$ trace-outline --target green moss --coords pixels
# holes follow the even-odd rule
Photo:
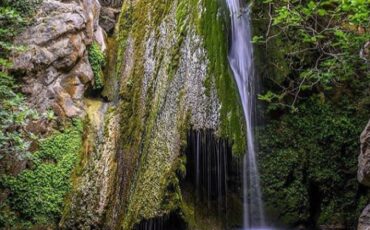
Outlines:
[[[176,17],[177,29],[176,33],[177,37],[177,43],[172,49],[170,54],[172,58],[171,65],[168,66],[168,70],[167,70],[170,77],[170,81],[171,81],[176,73],[179,66],[181,55],[181,47],[186,36],[188,29],[189,21],[190,19],[189,14],[191,11],[191,5],[189,5],[187,1],[179,1],[179,2],[176,7]]]
[[[117,39],[114,37],[108,37],[106,43],[107,41],[107,63],[105,68],[104,69],[104,77],[105,75],[104,87],[101,93],[102,96],[106,99],[110,101],[113,101],[117,95],[118,87],[118,76],[116,76],[116,72],[115,67],[116,69],[117,55],[117,46],[118,48]]]
[[[245,143],[244,120],[237,89],[229,67],[227,58],[228,50],[227,46],[228,44],[227,38],[228,32],[226,28],[229,22],[225,4],[220,1],[210,0],[204,0],[202,2],[204,10],[199,21],[199,32],[203,35],[209,61],[208,77],[205,82],[205,85],[209,90],[213,81],[216,86],[218,97],[221,103],[220,115],[221,117],[221,125],[220,130],[221,136],[230,139],[233,143],[232,149],[234,155],[241,155],[245,153]]]
[[[228,68],[226,32],[223,28],[223,21],[217,17],[218,13],[218,3],[215,4],[211,1],[206,1],[207,8],[203,14],[198,13],[197,0],[185,0],[169,2],[164,0],[157,0],[151,4],[141,0],[132,4],[126,1],[123,5],[118,27],[119,31],[117,35],[117,65],[115,69],[115,76],[120,80],[121,116],[121,140],[124,160],[128,179],[123,186],[127,191],[123,192],[122,199],[124,214],[121,218],[121,226],[125,229],[129,229],[143,219],[149,219],[167,214],[180,208],[182,201],[182,197],[179,185],[179,178],[184,172],[183,160],[179,158],[181,146],[175,150],[167,138],[169,132],[177,136],[181,145],[186,144],[186,133],[189,123],[189,113],[184,108],[184,92],[178,92],[177,109],[177,114],[167,120],[161,114],[167,99],[166,95],[180,63],[180,49],[187,32],[191,23],[197,23],[196,28],[201,31],[207,41],[206,47],[210,56],[209,76],[210,80],[216,83],[218,93],[222,104],[221,115],[222,121],[221,134],[234,141],[234,153],[244,153],[244,144],[243,119],[234,82]],[[152,47],[155,55],[154,80],[150,80],[146,86],[146,95],[143,99],[144,55],[148,37],[154,34],[154,39],[158,39],[163,32],[158,26],[163,22],[170,26],[173,15],[176,20],[176,31],[169,32],[176,38],[176,45],[167,53],[157,47]],[[129,73],[123,69],[126,60],[124,60],[129,43],[133,50],[131,58],[133,65]],[[167,64],[167,58],[163,55],[169,55],[171,62]],[[206,27],[207,21],[212,29]],[[161,72],[164,67],[166,73]],[[176,116],[178,120],[171,120]],[[205,36],[208,32],[213,34]],[[122,77],[122,73],[128,74]],[[214,23],[214,19],[219,23]]]
[[[0,214],[0,226],[4,227],[8,227],[13,225],[15,221],[22,228],[27,228],[34,225],[41,224],[55,224],[59,219],[61,215],[65,196],[71,188],[71,173],[77,161],[78,161],[82,143],[82,122],[75,120],[73,125],[62,132],[56,133],[50,137],[40,141],[40,149],[32,155],[32,168],[25,170],[17,176],[8,176],[1,178],[0,182],[2,187],[11,191],[11,193],[5,202],[8,206],[2,206]]]
[[[124,54],[128,44],[128,38],[132,39],[134,52],[134,56],[130,57],[134,63],[132,72],[121,81],[120,91],[121,103],[120,108],[122,116],[121,131],[122,135],[121,140],[126,165],[132,165],[127,170],[128,175],[131,179],[125,185],[124,202],[125,215],[121,222],[124,229],[129,229],[136,223],[145,218],[146,219],[160,215],[157,211],[161,209],[158,205],[169,209],[173,202],[171,201],[177,197],[170,194],[164,195],[166,187],[176,190],[176,179],[171,175],[174,170],[171,165],[161,158],[169,153],[162,149],[163,152],[152,152],[158,149],[156,142],[152,141],[152,136],[155,131],[155,126],[159,110],[159,106],[162,101],[160,92],[154,92],[154,85],[149,85],[147,91],[147,95],[144,102],[141,97],[143,88],[142,84],[144,73],[144,50],[147,34],[146,28],[152,28],[158,35],[159,31],[159,25],[171,6],[166,1],[158,0],[152,4],[148,4],[144,1],[138,1],[134,6],[128,3],[124,3],[123,9],[118,27],[120,30],[117,36],[118,44],[118,48],[116,72],[117,77],[121,76],[123,70],[124,58]],[[137,162],[141,162],[139,168],[135,168]],[[164,55],[159,55],[159,64]],[[157,65],[155,73],[158,73],[159,68]],[[163,169],[163,172],[157,172],[158,169]]]
[[[194,206],[192,202],[189,203],[184,200],[181,204],[181,216],[183,220],[187,223],[189,229],[197,229],[197,225],[195,217],[195,213]]]
[[[217,209],[218,208],[212,209],[207,208],[207,204],[197,202],[192,191],[183,191],[183,199],[180,206],[181,210],[180,214],[182,218],[187,224],[189,230],[206,230],[210,229],[217,230],[227,229],[223,222],[223,218],[226,216],[219,216],[219,212],[218,214]]]
[[[92,69],[94,74],[94,89],[102,89],[104,86],[104,77],[102,68],[104,67],[106,63],[106,59],[105,55],[101,50],[100,46],[97,42],[93,42],[91,46],[88,49],[88,58]]]

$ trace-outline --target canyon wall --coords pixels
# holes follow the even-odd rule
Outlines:
[[[89,124],[81,163],[77,168],[74,178],[74,189],[67,204],[60,227],[68,229],[73,228],[83,228],[131,229],[142,221],[170,215],[173,211],[185,216],[186,211],[180,187],[181,172],[187,162],[183,156],[189,130],[211,130],[220,137],[228,138],[234,145],[234,154],[243,153],[244,139],[242,112],[238,105],[238,97],[227,62],[227,32],[225,24],[228,16],[223,5],[218,2],[203,0],[178,0],[170,2],[162,0],[157,0],[149,4],[145,1],[139,0],[123,3],[115,34],[108,39],[108,62],[105,72],[105,86],[101,94],[103,100],[94,100],[86,101]]]

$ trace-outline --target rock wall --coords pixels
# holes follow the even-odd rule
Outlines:
[[[361,135],[360,140],[361,146],[361,150],[360,154],[358,158],[359,165],[358,166],[358,173],[357,177],[359,182],[364,185],[369,187],[370,185],[370,122],[369,122],[364,130]],[[361,214],[358,223],[359,221],[357,230],[369,230],[370,228],[370,204],[365,207],[365,208]]]
[[[361,152],[358,159],[359,164],[358,173],[358,179],[360,183],[366,185],[366,186],[370,186],[370,121],[362,133],[360,138],[361,148]]]
[[[122,1],[100,0],[102,7],[101,9],[99,23],[108,35],[112,35],[113,34],[116,23],[119,16],[121,5],[122,7]]]
[[[205,0],[177,0],[169,2],[164,0],[155,0],[149,4],[143,0],[123,2],[119,20],[116,26],[118,30],[108,48],[110,63],[115,63],[109,67],[107,83],[102,94],[111,100],[104,119],[104,134],[99,137],[91,134],[99,130],[92,127],[90,132],[91,138],[86,143],[84,158],[76,174],[74,191],[67,206],[60,227],[67,229],[76,228],[131,229],[142,220],[146,220],[167,215],[172,212],[182,210],[182,196],[179,185],[180,176],[179,171],[183,164],[182,150],[186,144],[187,131],[191,128],[213,130],[219,135],[229,135],[230,140],[238,132],[242,133],[242,114],[238,107],[238,99],[234,83],[227,67],[227,39],[219,40],[227,36],[227,32],[223,26],[222,9],[216,2]],[[216,35],[211,39],[206,37],[200,28],[207,18],[217,25]],[[227,99],[228,103],[222,100],[221,92],[229,92]],[[211,55],[210,47],[217,51],[220,55]],[[213,67],[217,63],[218,68],[222,68],[222,72],[216,72]],[[234,105],[230,110],[225,105]],[[231,122],[238,128],[232,129]]]
[[[358,222],[358,226],[357,230],[369,230],[370,228],[370,205],[368,205],[362,212]]]
[[[28,95],[29,102],[32,106],[42,112],[49,109],[53,109],[55,113],[61,117],[74,117],[84,115],[83,100],[84,94],[87,89],[93,82],[93,73],[88,58],[87,47],[94,41],[98,41],[103,49],[105,46],[104,33],[99,24],[100,3],[96,0],[87,0],[64,2],[52,0],[45,0],[35,16],[35,20],[32,25],[25,30],[16,40],[16,44],[25,46],[26,51],[19,53],[14,56],[14,71],[19,73],[23,76],[24,84],[22,91]]]

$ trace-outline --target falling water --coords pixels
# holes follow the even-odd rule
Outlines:
[[[182,184],[182,190],[185,202],[194,202],[194,216],[196,221],[201,221],[198,223],[213,223],[208,229],[241,229],[242,225],[240,220],[242,216],[242,203],[240,198],[241,168],[241,162],[233,156],[231,143],[227,139],[221,138],[216,135],[214,130],[190,130],[188,134],[187,145],[185,151],[187,157],[186,166],[186,177]]]
[[[251,34],[249,8],[245,6],[240,0],[227,0],[231,19],[231,47],[229,53],[229,62],[236,81],[244,112],[246,126],[247,152],[244,157],[243,162],[243,228],[248,229],[265,228],[265,222],[263,206],[260,187],[259,174],[256,161],[256,155],[254,141],[254,130],[253,117],[255,109],[255,90],[256,82],[254,77],[253,56],[253,49],[251,41]]]
[[[134,226],[133,230],[174,230],[172,229],[181,230],[185,230],[186,228],[186,224],[181,218],[178,213],[171,213],[166,215],[158,217],[152,219],[144,220]]]
[[[226,210],[227,204],[226,196],[228,192],[227,180],[228,176],[228,158],[231,157],[231,150],[227,141],[216,137],[211,130],[198,130],[189,132],[187,150],[188,164],[187,175],[189,179],[194,180],[195,193],[197,202],[205,204],[210,208],[216,208],[219,214]],[[217,207],[211,207],[213,203]]]

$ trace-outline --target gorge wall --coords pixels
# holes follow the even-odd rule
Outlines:
[[[144,1],[123,2],[122,10],[117,26],[117,31],[111,45],[109,68],[106,72],[106,83],[102,95],[110,101],[108,111],[102,120],[105,132],[94,148],[94,136],[90,142],[90,149],[85,153],[86,157],[79,174],[70,206],[62,221],[62,226],[68,228],[72,226],[85,227],[102,226],[113,229],[121,226],[125,229],[130,229],[141,221],[168,215],[172,212],[185,213],[179,182],[185,162],[182,153],[186,143],[188,129],[200,130],[205,129],[213,130],[219,135],[233,139],[241,137],[233,133],[242,133],[242,128],[239,124],[241,116],[237,103],[237,94],[221,95],[225,92],[235,92],[233,82],[227,67],[226,31],[223,25],[226,15],[217,3],[209,1],[156,1],[152,4],[148,4]],[[211,38],[206,38],[202,26],[206,19],[215,20]],[[214,68],[223,71],[216,73]]]
[[[150,225],[162,229],[177,226],[181,229],[225,229],[225,221],[229,227],[240,228],[242,212],[241,199],[241,157],[245,151],[244,119],[240,101],[227,59],[230,31],[230,22],[226,2],[218,0],[139,0],[45,0],[40,2],[32,21],[14,41],[23,48],[11,54],[14,65],[10,71],[17,77],[28,104],[40,114],[50,114],[50,121],[26,125],[36,137],[31,136],[31,157],[13,162],[11,174],[0,178],[0,227],[24,229],[34,228],[69,229],[148,229]],[[359,157],[358,180],[365,186],[359,186],[354,175],[357,168],[356,157],[358,127],[363,127],[363,114],[353,104],[351,86],[340,86],[335,93],[321,92],[320,86],[297,98],[302,101],[298,110],[291,111],[280,107],[284,102],[266,107],[266,124],[257,123],[258,156],[266,212],[274,223],[298,228],[343,229],[357,225],[358,209],[362,209],[368,200],[366,186],[370,186],[369,147],[369,124],[361,136],[361,153]],[[292,66],[289,61],[300,61],[295,51],[307,46],[281,37],[280,30],[272,25],[270,44],[255,41],[257,66],[264,85],[272,90],[288,83],[287,77],[297,77],[302,64],[311,65],[311,53],[303,55],[303,62]],[[274,13],[271,2],[277,7],[283,1],[256,1],[252,12],[253,34],[264,35],[269,28],[268,13]],[[370,224],[370,207],[366,206],[358,222],[358,229],[368,229]],[[366,84],[362,82],[361,94],[354,93],[356,98],[364,98]],[[266,83],[268,76],[277,81]],[[366,100],[361,100],[360,106],[366,107]],[[276,94],[270,94],[273,100],[280,97]],[[237,214],[230,213],[226,206]]]
[[[94,228],[117,229],[132,229],[142,221],[177,214],[189,225],[197,225],[192,221],[195,215],[184,201],[180,186],[186,162],[184,154],[188,132],[192,130],[211,130],[216,136],[228,139],[233,143],[233,151],[235,155],[243,153],[244,139],[242,112],[239,106],[237,93],[227,62],[227,13],[224,3],[211,0],[179,0],[173,1],[157,0],[149,4],[145,1],[97,1],[93,0],[75,1],[61,1],[45,0],[35,15],[35,22],[17,38],[17,44],[26,45],[28,49],[15,56],[14,72],[23,76],[24,86],[22,90],[28,97],[28,102],[41,112],[52,110],[63,120],[82,118],[85,125],[80,160],[72,174],[72,189],[65,203],[59,227],[65,229],[89,229]],[[106,56],[105,69],[96,71],[91,48],[97,45]]]
[[[237,103],[237,93],[227,94],[227,101],[235,101],[227,105],[224,97],[220,94],[226,92],[235,92],[233,82],[227,67],[226,52],[226,33],[223,23],[226,15],[216,2],[206,1],[158,1],[148,4],[144,1],[123,2],[122,11],[116,28],[117,32],[111,44],[111,53],[109,63],[110,69],[106,71],[106,84],[102,94],[109,101],[108,112],[102,120],[105,130],[100,142],[92,140],[79,174],[76,179],[75,191],[72,196],[71,204],[63,218],[61,225],[66,228],[76,227],[81,228],[101,226],[112,229],[120,227],[130,229],[141,221],[169,215],[173,212],[186,213],[180,187],[181,171],[185,163],[182,155],[189,129],[210,129],[224,137],[237,138],[236,132],[242,133],[242,128],[238,124],[241,116]],[[206,19],[214,21],[211,38],[205,38],[202,24]],[[217,73],[213,68],[223,69],[221,73]],[[237,129],[232,130],[232,125],[237,125]],[[225,106],[233,106],[226,110]]]

